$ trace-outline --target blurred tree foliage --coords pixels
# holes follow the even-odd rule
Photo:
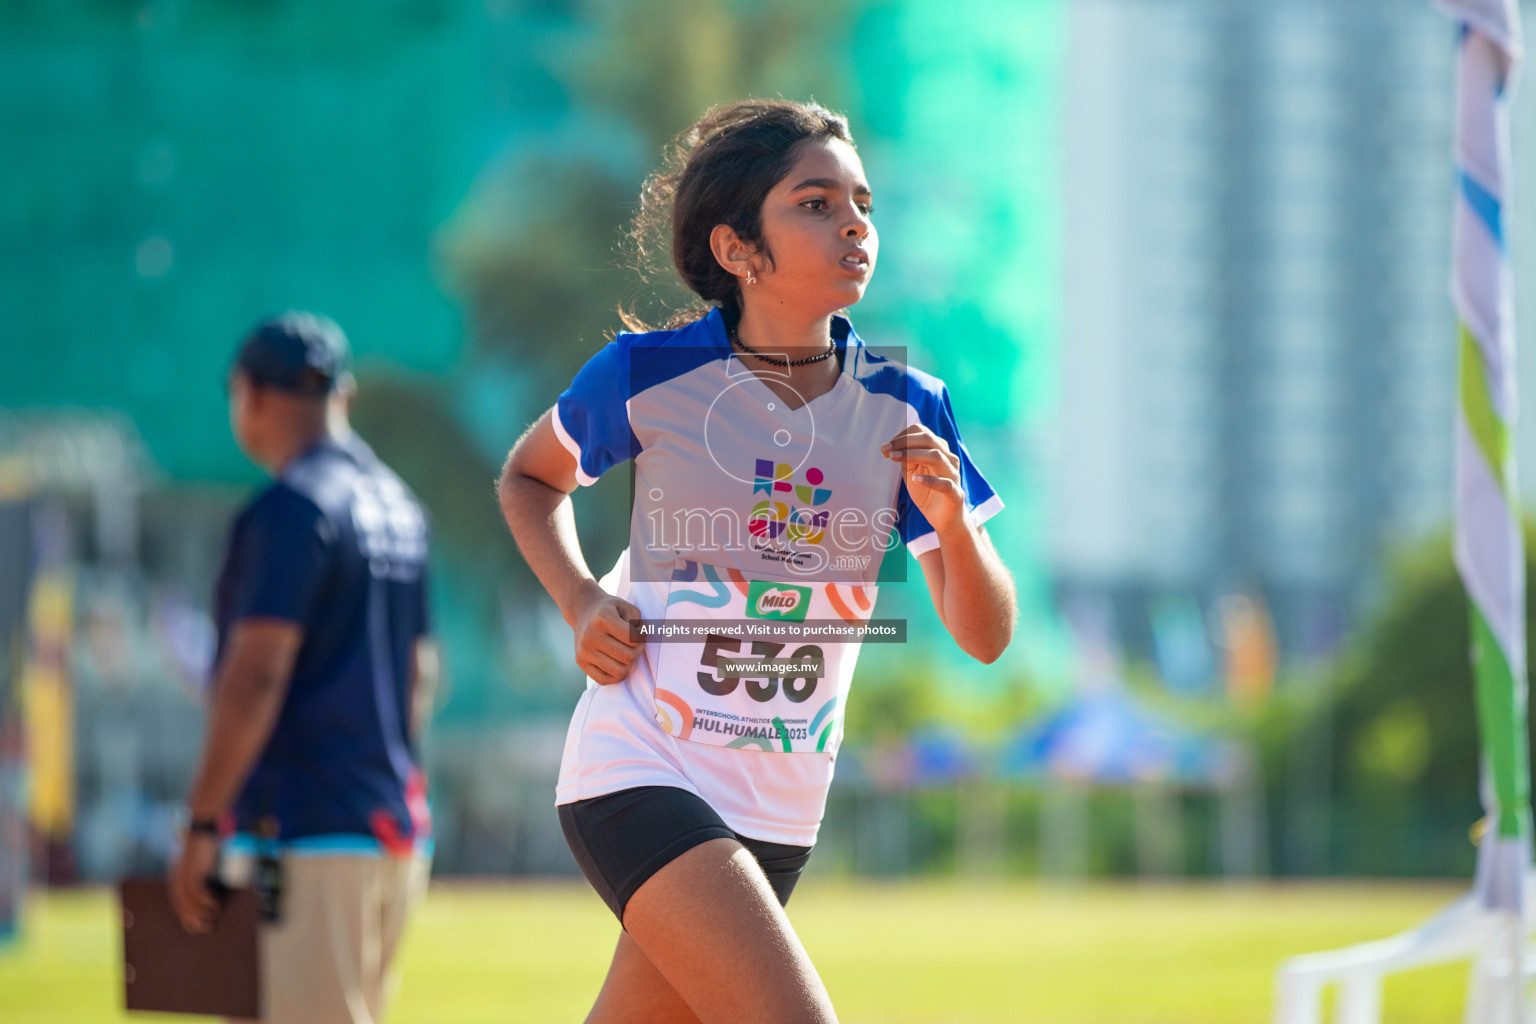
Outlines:
[[[625,239],[643,178],[660,164],[663,147],[712,105],[751,95],[788,95],[797,98],[846,91],[838,66],[839,44],[846,41],[837,3],[790,2],[745,4],[719,0],[661,0],[643,5],[605,0],[571,4],[565,16],[583,27],[580,36],[549,53],[546,68],[573,107],[569,118],[587,138],[534,132],[513,141],[491,163],[439,236],[438,250],[447,281],[469,308],[474,344],[483,352],[507,352],[534,378],[546,405],[619,322],[616,311],[622,301],[652,318],[688,300],[670,273],[642,285]]]
[[[649,152],[659,152],[662,145],[691,124],[711,105],[750,96],[775,96],[803,100],[814,99],[841,107],[852,84],[843,70],[848,61],[850,0],[781,0],[743,3],[731,0],[652,0],[644,5],[617,0],[592,0],[582,5],[584,17],[601,26],[600,42],[590,57],[574,66],[576,88],[594,103],[619,113],[642,130]]]
[[[874,645],[865,645],[854,693],[850,696],[845,731],[846,741],[854,745],[897,743],[926,728],[959,734],[982,746],[996,744],[1043,712],[1048,702],[1031,679],[1019,671],[999,676],[985,691],[965,693],[965,699],[957,699],[955,691],[955,656],[946,651],[915,651],[894,659],[869,659]]]
[[[353,410],[353,425],[422,498],[430,511],[434,534],[453,538],[460,553],[478,552],[483,564],[506,566],[511,554],[495,497],[491,473],[449,411],[445,388],[439,383],[371,373],[362,378]]]
[[[886,673],[878,680],[863,678],[849,700],[844,739],[854,745],[900,742],[922,726],[930,726],[942,720],[946,706],[941,669],[931,658],[917,658],[902,662],[898,670]]]
[[[1386,597],[1375,617],[1361,629],[1332,676],[1332,703],[1293,717],[1293,728],[1329,738],[1325,755],[1332,766],[1329,867],[1341,873],[1466,873],[1475,855],[1467,831],[1482,815],[1478,794],[1479,750],[1471,665],[1468,600],[1452,561],[1450,540],[1444,537],[1400,557],[1389,571]],[[1536,562],[1527,557],[1526,578],[1536,578]],[[1304,770],[1304,765],[1282,763],[1283,770]],[[1527,606],[1528,634],[1536,622]],[[1528,554],[1536,537],[1527,535]]]

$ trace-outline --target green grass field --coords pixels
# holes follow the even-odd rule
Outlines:
[[[1273,970],[1286,955],[1380,937],[1414,924],[1461,892],[1460,884],[1379,884],[1096,886],[1049,890],[1028,884],[935,882],[849,883],[812,880],[797,891],[790,914],[830,990],[844,1024],[1040,1022],[1044,1024],[1257,1024],[1269,1019]],[[437,883],[412,927],[403,956],[404,983],[393,1024],[505,1024],[580,1021],[600,980],[618,928],[596,897],[577,882],[511,884]],[[0,955],[0,1020],[8,1024],[64,1024],[124,1021],[169,1022],[188,1018],[122,1014],[115,911],[105,890],[38,896],[31,904],[24,941]],[[1386,991],[1386,1020],[1395,1024],[1459,1020],[1466,970],[1453,965],[1390,979]]]

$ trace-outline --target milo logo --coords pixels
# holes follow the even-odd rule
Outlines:
[[[777,584],[764,581],[751,581],[747,601],[747,615],[754,618],[794,621],[804,621],[809,604],[810,587],[787,584]]]
[[[778,614],[788,613],[798,606],[800,599],[800,595],[793,591],[781,590],[774,588],[764,592],[758,598],[756,608],[761,615],[771,612]]]

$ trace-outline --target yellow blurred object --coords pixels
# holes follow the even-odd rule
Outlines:
[[[1262,599],[1242,594],[1234,594],[1222,598],[1218,604],[1225,651],[1225,671],[1229,697],[1234,701],[1251,704],[1265,699],[1273,688],[1278,660],[1275,637],[1267,608]]]
[[[23,713],[30,755],[28,806],[32,826],[46,839],[66,839],[72,831],[74,815],[73,765],[74,761],[73,696],[68,673],[68,653],[73,627],[74,579],[68,572],[55,572],[40,574],[33,585],[28,608],[28,655],[21,682]]]
[[[31,475],[24,460],[14,455],[0,455],[0,501],[12,501],[21,499],[30,493],[31,483]]]

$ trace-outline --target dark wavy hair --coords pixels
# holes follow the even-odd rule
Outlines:
[[[708,305],[695,304],[672,314],[665,326],[673,329],[702,317],[713,304],[739,316],[741,296],[739,279],[719,264],[711,250],[710,237],[715,225],[726,224],[773,262],[762,235],[762,206],[770,190],[788,174],[800,144],[815,139],[837,139],[854,146],[846,118],[817,104],[781,100],[748,99],[714,107],[667,146],[662,167],[647,178],[642,188],[641,201],[629,233],[642,280],[653,280],[661,270],[660,253],[669,251],[671,262],[684,285]],[[620,313],[627,328],[641,332],[651,329],[630,310],[621,308]]]

